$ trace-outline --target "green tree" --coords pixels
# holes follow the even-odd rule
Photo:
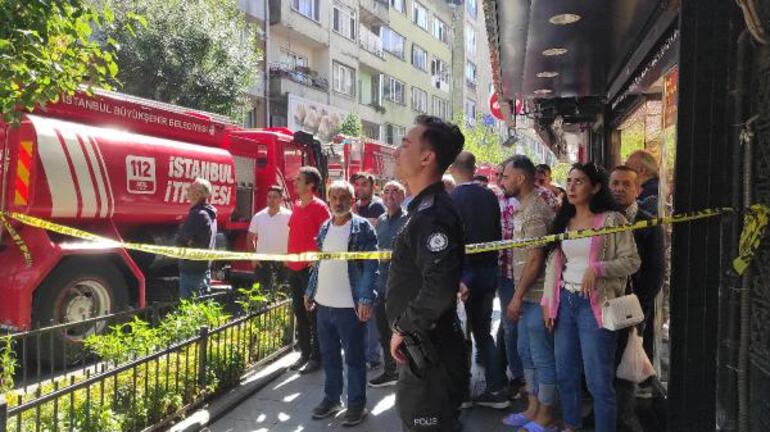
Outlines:
[[[514,154],[514,148],[507,148],[502,146],[503,139],[495,128],[484,126],[481,115],[478,115],[474,127],[469,125],[466,118],[461,112],[455,118],[455,124],[457,124],[465,137],[464,149],[474,154],[478,164],[485,162],[495,165],[502,163],[503,161]]]
[[[115,24],[105,28],[99,36],[103,41],[116,40],[122,50],[117,60],[119,71],[117,76],[123,85],[123,91],[130,94],[240,118],[248,103],[246,94],[256,81],[261,59],[256,28],[248,23],[236,0],[93,0],[101,6],[114,10]],[[122,25],[136,13],[145,17],[148,25],[133,34]]]
[[[20,115],[16,108],[22,107],[29,110],[38,105],[57,100],[61,94],[73,94],[83,83],[99,87],[109,87],[118,73],[115,55],[119,45],[112,39],[106,38],[100,43],[93,38],[94,30],[112,24],[112,13],[106,8],[101,15],[91,6],[80,0],[0,0],[0,84],[0,109],[4,120],[17,121]],[[137,20],[136,14],[128,14],[123,22],[124,31],[131,32]]]
[[[356,137],[361,137],[363,134],[363,126],[361,120],[357,115],[353,113],[347,114],[342,123],[338,132],[338,133],[349,136]]]
[[[565,162],[558,162],[551,167],[552,181],[559,184],[559,185],[566,186],[566,181],[569,174],[572,164]]]

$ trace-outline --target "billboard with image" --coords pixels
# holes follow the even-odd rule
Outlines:
[[[287,125],[289,129],[296,131],[301,130],[312,134],[322,142],[330,142],[339,129],[348,112],[325,104],[306,99],[292,94],[288,94],[288,102]]]

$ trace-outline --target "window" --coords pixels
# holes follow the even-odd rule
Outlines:
[[[426,113],[428,106],[428,98],[426,92],[416,87],[412,87],[412,109],[421,113]]]
[[[386,76],[384,83],[384,98],[393,102],[401,104],[405,104],[405,98],[404,83],[390,76]]]
[[[473,18],[477,18],[477,0],[466,0],[465,3],[467,13]]]
[[[401,13],[404,13],[405,9],[405,0],[390,0],[390,5],[397,11]]]
[[[392,54],[404,60],[405,52],[405,38],[388,27],[382,27],[381,34],[383,45],[383,49]]]
[[[433,78],[433,85],[437,88],[449,92],[449,65],[441,59],[434,57],[431,62],[431,74]]]
[[[449,106],[448,101],[436,96],[432,96],[432,114],[443,119],[449,119]]]
[[[333,8],[333,30],[338,33],[350,39],[355,39],[356,19],[355,12],[346,6],[335,4]]]
[[[465,112],[466,122],[471,126],[475,126],[476,120],[476,103],[472,100],[466,98],[465,105]]]
[[[466,25],[465,41],[466,43],[466,54],[470,56],[475,56],[476,52],[476,34],[474,29],[470,25]]]
[[[385,128],[386,142],[393,145],[400,145],[402,139],[406,133],[406,128],[404,127],[386,123]]]
[[[427,72],[428,68],[428,56],[426,51],[414,43],[412,46],[412,64],[417,68],[423,71]]]
[[[433,23],[433,36],[442,42],[448,44],[449,40],[448,29],[447,25],[441,20],[438,17],[434,16]]]
[[[292,52],[284,48],[280,48],[280,62],[286,69],[294,70],[298,67],[307,67],[307,58]]]
[[[292,0],[292,9],[307,17],[316,21],[319,21],[319,0]]]
[[[336,62],[333,63],[333,88],[336,92],[350,96],[354,96],[355,92],[354,90],[355,76],[355,71],[354,69]]]
[[[428,23],[428,16],[427,9],[416,1],[413,4],[413,14],[412,18],[413,22],[421,28],[427,31],[429,30]]]
[[[475,64],[469,61],[466,61],[465,71],[465,75],[466,81],[469,85],[475,86],[477,82],[477,69]]]

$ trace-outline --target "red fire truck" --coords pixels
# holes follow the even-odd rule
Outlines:
[[[152,244],[170,244],[188,209],[186,190],[195,177],[207,178],[213,185],[211,203],[217,207],[222,246],[231,250],[246,250],[245,235],[252,214],[264,207],[267,187],[275,183],[283,186],[287,203],[293,200],[292,180],[302,165],[326,166],[320,143],[307,134],[281,129],[242,129],[219,116],[109,92],[99,91],[90,96],[79,92],[24,115],[18,128],[0,122],[0,210],[23,213],[117,239]],[[39,324],[73,322],[131,307],[143,307],[155,281],[175,273],[173,260],[73,239],[14,222],[14,226],[32,253],[32,265],[26,265],[23,255],[7,233],[0,233],[0,288],[3,300],[0,304],[0,326],[17,330],[28,329]],[[233,263],[233,272],[251,272],[251,262]]]
[[[358,138],[342,135],[338,135],[331,145],[335,150],[338,160],[329,164],[330,178],[339,179],[348,179],[354,174],[361,172],[372,173],[380,182],[395,179],[395,148],[375,140]]]

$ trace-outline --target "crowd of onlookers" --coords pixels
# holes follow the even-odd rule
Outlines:
[[[475,405],[501,409],[509,408],[512,400],[526,397],[526,410],[505,416],[503,424],[531,432],[560,430],[579,431],[586,417],[582,404],[590,395],[595,431],[642,430],[633,410],[636,397],[650,397],[651,386],[616,379],[616,372],[631,329],[614,331],[603,328],[603,304],[633,291],[639,299],[646,319],[638,327],[648,357],[653,358],[654,301],[663,282],[663,232],[657,227],[557,242],[546,245],[470,254],[465,257],[458,295],[464,305],[468,340],[475,344],[475,360],[484,372],[485,390],[479,395],[468,394],[464,409]],[[463,150],[457,157],[442,181],[464,223],[466,244],[535,238],[551,234],[615,226],[655,217],[657,206],[657,170],[654,156],[640,150],[609,173],[593,163],[573,164],[563,189],[553,183],[548,165],[536,165],[526,156],[517,155],[500,164],[494,181],[476,175],[475,155]],[[312,412],[313,418],[324,418],[342,410],[343,370],[347,371],[347,408],[343,424],[350,426],[360,423],[366,415],[366,387],[394,386],[399,379],[396,364],[390,353],[391,327],[384,313],[389,260],[325,260],[317,262],[256,262],[255,278],[266,291],[288,287],[292,296],[300,358],[291,368],[303,375],[323,369],[325,398]],[[367,173],[355,174],[349,181],[332,181],[326,188],[326,201],[318,196],[324,180],[314,167],[301,167],[292,187],[299,198],[291,210],[282,207],[284,193],[278,185],[268,190],[266,208],[254,215],[249,228],[248,243],[259,253],[281,254],[314,251],[332,252],[389,250],[411,211],[409,186],[390,180],[375,194],[378,179]],[[497,297],[503,312],[498,332],[493,336],[493,305]],[[206,184],[194,187],[200,202],[205,204]],[[380,368],[381,372],[367,382],[367,371]],[[202,204],[197,212],[211,211]]]

